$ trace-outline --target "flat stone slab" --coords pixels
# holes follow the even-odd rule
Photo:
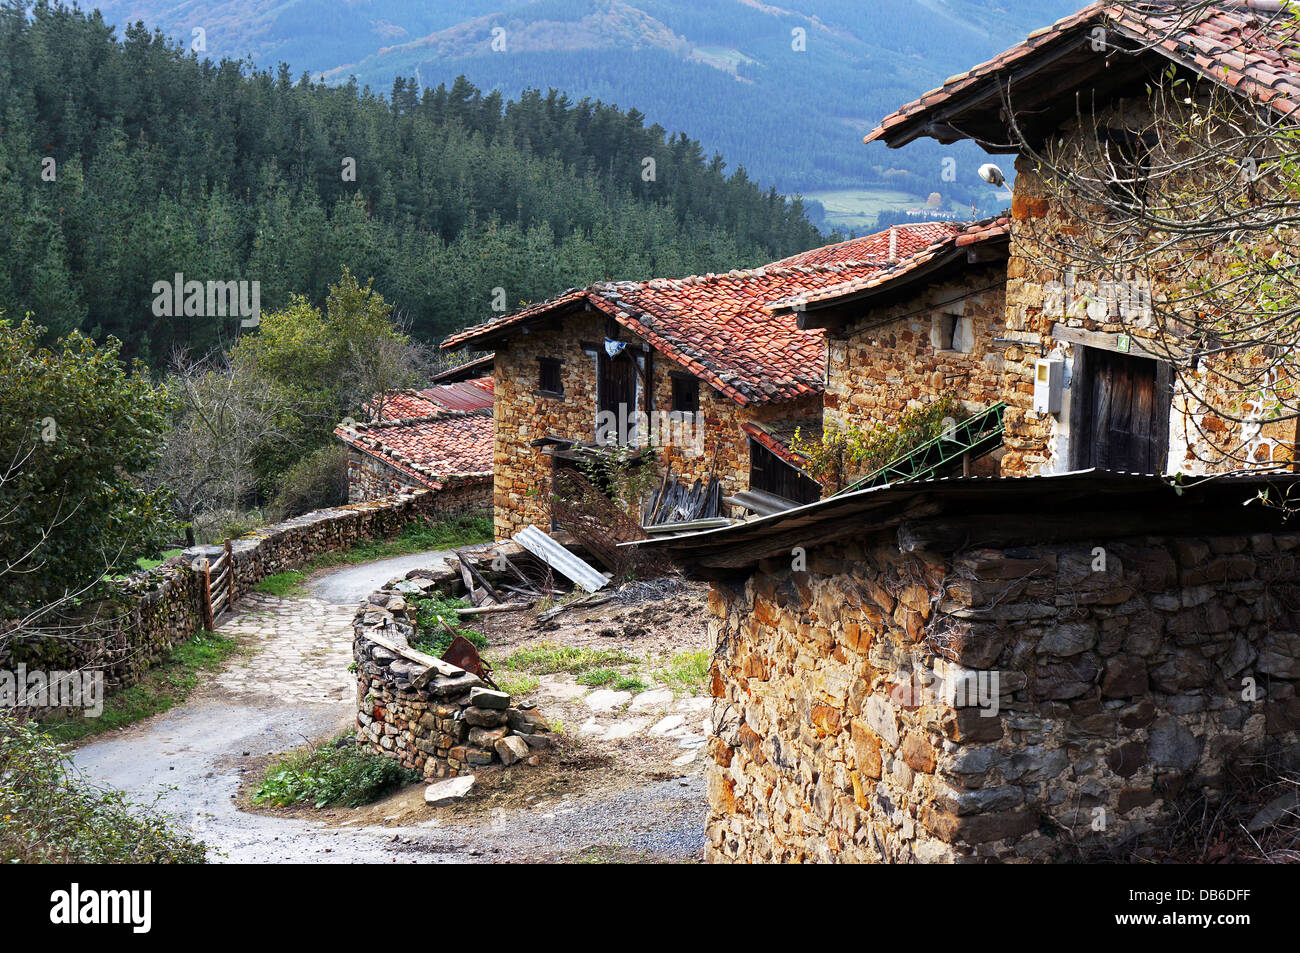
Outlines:
[[[680,728],[685,722],[685,716],[678,714],[666,716],[650,728],[649,733],[655,736],[662,736],[667,734],[675,729]]]
[[[608,726],[604,736],[605,740],[618,740],[632,737],[645,728],[648,723],[646,719],[631,719],[626,721],[616,722]]]
[[[479,708],[497,710],[506,710],[509,706],[511,696],[503,692],[485,688],[473,688],[470,694],[470,705]]]
[[[638,694],[631,702],[628,710],[638,711],[669,706],[674,702],[673,692],[669,690],[650,690]]]
[[[424,796],[426,804],[435,807],[445,806],[458,802],[475,790],[476,784],[476,779],[474,775],[461,775],[429,785]]]
[[[621,707],[631,701],[633,695],[627,691],[618,691],[606,689],[599,689],[586,696],[585,703],[592,711],[606,711]]]

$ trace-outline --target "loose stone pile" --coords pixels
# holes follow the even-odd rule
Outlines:
[[[391,757],[428,779],[459,775],[492,764],[537,763],[538,753],[552,746],[548,725],[538,713],[511,705],[510,695],[490,689],[475,675],[409,647],[416,634],[416,616],[398,587],[410,590],[435,589],[434,580],[416,578],[391,584],[373,594],[360,607],[354,621],[354,652],[357,670],[357,741],[373,752]]]

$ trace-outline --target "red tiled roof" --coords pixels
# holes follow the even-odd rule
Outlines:
[[[864,141],[901,139],[899,127],[919,125],[936,107],[960,99],[963,93],[1002,76],[1010,67],[1022,65],[1037,53],[1059,44],[1062,39],[1103,24],[1141,49],[1152,49],[1176,63],[1287,115],[1300,106],[1300,30],[1293,16],[1267,0],[1231,0],[1203,5],[1158,0],[1145,4],[1094,3],[1044,29],[1034,32],[1022,43],[967,72],[958,75],[882,120]]]
[[[643,282],[604,282],[585,289],[571,289],[555,298],[451,335],[441,344],[444,348],[484,341],[547,313],[584,306],[604,312],[687,370],[742,405],[786,401],[824,390],[825,344],[820,330],[800,330],[793,315],[775,315],[766,307],[772,300],[803,294],[870,276],[889,266],[890,230],[816,249],[755,269],[677,279],[659,279]],[[897,227],[893,242],[898,255],[909,255],[957,232],[965,226],[953,223],[916,223]]]
[[[581,304],[587,297],[587,289],[576,288],[568,290],[553,298],[527,306],[519,310],[465,329],[447,337],[441,344],[441,348],[451,348],[465,344],[503,328],[525,323],[528,319],[566,306]]]
[[[431,415],[337,428],[334,433],[347,444],[378,459],[424,486],[438,490],[451,483],[481,482],[491,477],[493,454],[493,417],[487,410],[470,411],[439,411]]]
[[[882,263],[912,254],[961,229],[961,223],[947,222],[903,223],[883,231],[810,250],[772,263],[769,267],[783,266],[787,267],[854,264],[867,262]]]
[[[849,295],[861,296],[866,292],[885,287],[916,273],[926,266],[945,258],[954,260],[973,246],[988,243],[1009,241],[1010,220],[1006,215],[960,226],[941,239],[891,266],[851,280],[773,302],[769,306],[776,314],[803,311],[811,305],[836,299]]]
[[[437,413],[442,408],[427,397],[416,391],[408,390],[388,394],[383,397],[379,415],[379,419],[388,421],[429,416]],[[368,402],[364,409],[373,416],[375,415],[376,398]]]

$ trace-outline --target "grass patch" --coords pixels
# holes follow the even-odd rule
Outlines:
[[[561,646],[548,641],[532,647],[516,650],[500,662],[498,667],[518,672],[530,673],[535,675],[565,673],[580,675],[593,669],[638,663],[637,658],[619,649],[593,649],[570,646]]]
[[[256,592],[282,597],[296,595],[302,591],[302,584],[306,574],[300,571],[287,571],[266,576],[254,588]]]
[[[701,694],[705,692],[708,681],[710,651],[706,650],[679,652],[670,657],[666,665],[655,672],[655,679],[676,691],[683,691],[692,694]]]
[[[493,676],[501,690],[515,698],[525,695],[537,689],[539,681],[536,676],[525,673],[506,672]]]
[[[490,542],[495,538],[492,517],[480,516],[476,517],[460,517],[453,520],[434,523],[423,521],[408,523],[394,538],[383,540],[369,540],[358,543],[347,550],[320,554],[308,561],[303,568],[305,573],[340,565],[356,564],[432,550],[458,548],[479,543]]]
[[[397,761],[358,749],[347,733],[336,739],[307,750],[289,754],[269,766],[252,798],[255,804],[283,807],[295,804],[311,804],[318,808],[334,805],[354,807],[369,803],[417,779],[416,773],[402,767]]]
[[[218,670],[224,661],[238,650],[236,640],[202,630],[192,638],[174,648],[164,661],[149,670],[140,681],[106,698],[101,716],[97,717],[54,715],[40,722],[41,729],[55,742],[72,742],[91,735],[129,725],[161,712],[165,712],[187,698],[198,684],[202,672]]]
[[[645,684],[641,679],[634,675],[620,672],[613,669],[600,667],[587,670],[578,675],[576,680],[581,684],[591,687],[600,687],[605,686],[620,691],[629,691],[638,692],[644,690]]]
[[[141,558],[137,560],[137,565],[140,570],[147,571],[160,565],[167,560],[181,554],[182,549],[172,549],[164,552],[157,558]]]

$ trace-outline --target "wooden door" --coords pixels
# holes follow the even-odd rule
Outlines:
[[[1168,409],[1166,376],[1157,361],[1100,349],[1080,347],[1076,358],[1074,399],[1078,402],[1072,414],[1073,467],[1081,469],[1092,467],[1138,473],[1161,473],[1166,462],[1168,431]]]
[[[625,418],[630,422],[637,408],[637,372],[635,355],[627,347],[613,359],[602,349],[598,354],[599,363],[598,390],[599,410],[612,412],[619,421]]]

